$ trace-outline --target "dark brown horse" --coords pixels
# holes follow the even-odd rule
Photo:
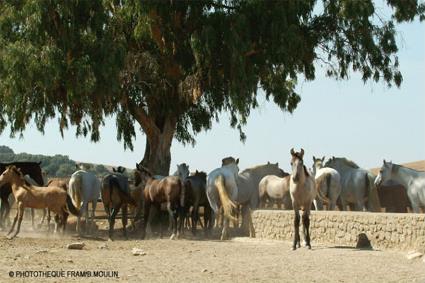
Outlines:
[[[109,228],[109,239],[112,240],[113,234],[116,215],[117,215],[121,208],[122,213],[122,217],[123,233],[124,237],[127,238],[127,229],[126,231],[128,212],[128,205],[138,206],[137,205],[136,201],[132,198],[129,187],[128,177],[124,175],[125,168],[121,167],[117,169],[113,168],[114,173],[106,175],[102,180],[101,193],[101,197],[103,202],[104,208],[108,216]]]
[[[185,212],[189,211],[190,207],[193,207],[191,215],[192,223],[191,228],[194,235],[196,234],[196,228],[199,218],[199,208],[200,206],[204,207],[204,229],[205,235],[208,235],[213,228],[212,209],[209,203],[206,193],[206,178],[207,176],[205,172],[196,171],[194,174],[186,178],[185,182]]]
[[[183,217],[185,189],[180,177],[176,176],[171,176],[165,177],[159,180],[154,178],[152,173],[147,169],[136,163],[135,178],[135,185],[144,187],[143,196],[144,194],[144,212],[142,224],[142,239],[145,237],[147,224],[149,217],[150,211],[152,207],[156,208],[156,212],[160,212],[161,204],[166,203],[167,210],[169,214],[169,217],[173,232],[170,238],[171,240],[179,236],[183,221]],[[180,218],[179,230],[177,226],[177,219]],[[160,224],[161,237],[162,235],[162,224]]]
[[[13,165],[21,171],[23,175],[29,175],[39,186],[43,186],[44,181],[43,180],[42,171],[40,166],[41,162],[13,162],[9,163],[0,163],[0,175],[6,170],[6,167]],[[12,192],[11,184],[4,184],[0,189],[1,208],[0,209],[0,227],[4,227],[5,221],[8,219],[10,211],[10,204],[8,199]]]

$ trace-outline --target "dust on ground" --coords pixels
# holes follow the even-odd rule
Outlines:
[[[410,260],[406,259],[406,252],[366,250],[360,250],[350,247],[338,247],[313,243],[312,251],[305,248],[292,251],[290,242],[243,238],[235,238],[229,241],[205,240],[201,237],[194,239],[186,233],[183,239],[175,240],[152,238],[145,240],[138,240],[135,235],[129,240],[122,239],[120,231],[116,231],[116,241],[107,241],[106,230],[100,229],[96,237],[88,238],[79,238],[75,235],[54,235],[43,232],[22,231],[14,240],[5,239],[5,232],[0,231],[0,282],[20,282],[24,281],[39,282],[110,282],[114,281],[149,282],[425,282],[425,264],[422,259]],[[18,271],[63,271],[65,278],[18,278]],[[68,250],[66,244],[83,241],[85,245],[84,250]],[[90,271],[92,277],[83,277],[69,272]],[[133,256],[132,248],[140,248],[146,255]],[[95,277],[95,271],[101,271],[105,277]],[[11,278],[9,272],[14,272]]]

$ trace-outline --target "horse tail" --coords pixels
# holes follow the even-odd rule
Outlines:
[[[79,209],[75,207],[73,202],[70,196],[67,193],[66,198],[66,206],[68,211],[74,215],[77,216],[79,215]]]
[[[324,195],[322,193],[320,189],[320,187],[322,183],[324,180],[325,179],[327,187],[328,193],[330,190],[331,181],[332,177],[331,174],[327,173],[319,176],[319,177],[316,181],[316,189],[318,198],[323,202],[328,205],[332,202]]]
[[[70,187],[71,199],[72,197],[73,205],[78,209],[80,209],[81,205],[81,195],[83,188],[82,189],[83,182],[82,178],[84,177],[80,174],[75,174],[72,179],[73,181]]]
[[[184,182],[179,178],[180,194],[180,206],[183,207],[185,206],[185,201],[186,187],[186,183],[182,183]]]
[[[219,194],[219,197],[223,208],[224,214],[226,217],[234,221],[238,220],[237,219],[233,214],[233,209],[236,208],[236,204],[231,200],[225,188],[224,181],[224,179],[222,175],[218,175],[214,182]]]
[[[365,173],[365,188],[366,186],[364,201],[368,200],[368,209],[371,211],[375,212],[379,212],[380,210],[380,205],[378,193],[374,184],[373,175],[372,177],[369,173]]]
[[[114,189],[115,189],[120,192],[120,196],[122,197],[124,201],[130,204],[130,205],[137,206],[136,202],[135,201],[131,196],[128,191],[121,187],[117,179],[115,178],[109,178],[109,182],[110,198],[112,198],[112,194]]]

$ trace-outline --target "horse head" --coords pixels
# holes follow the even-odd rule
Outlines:
[[[291,160],[292,174],[292,178],[294,182],[298,182],[303,174],[304,174],[308,173],[304,166],[303,158],[304,154],[304,149],[303,151],[302,147],[300,152],[295,152],[293,148],[292,148],[290,152],[292,157]]]
[[[143,182],[146,184],[146,183],[149,178],[153,178],[153,173],[148,169],[140,164],[136,163],[136,170],[134,170],[135,187],[136,186]]]
[[[186,163],[182,163],[177,165],[177,171],[173,174],[178,176],[183,180],[185,180],[189,175],[190,174],[189,167]]]
[[[390,160],[390,162],[386,162],[384,158],[382,167],[380,169],[378,176],[376,177],[374,182],[376,187],[378,187],[387,181],[391,179],[391,176],[395,166],[393,164]]]
[[[24,176],[20,168],[18,168],[14,165],[10,165],[12,166],[7,166],[5,171],[0,175],[0,187],[1,187],[6,183],[10,183],[14,178],[18,178],[22,180],[23,180]]]
[[[226,157],[222,159],[222,166],[228,165],[229,164],[234,163],[238,165],[239,161],[239,158],[235,159],[236,158],[229,156],[231,157]]]

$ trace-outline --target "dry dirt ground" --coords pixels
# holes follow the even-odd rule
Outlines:
[[[406,259],[406,252],[358,250],[351,247],[337,247],[313,243],[312,251],[302,248],[296,251],[290,251],[291,242],[241,238],[235,238],[229,241],[207,240],[190,238],[187,231],[184,239],[174,240],[151,238],[143,241],[135,239],[124,240],[118,230],[116,241],[106,241],[106,234],[104,230],[98,231],[97,237],[79,239],[76,235],[49,235],[45,232],[33,232],[28,229],[30,223],[23,223],[23,232],[11,241],[5,238],[5,232],[0,231],[0,282],[21,282],[25,281],[36,282],[110,282],[114,281],[131,282],[421,282],[425,282],[425,264],[422,259],[410,260]],[[79,241],[85,242],[84,250],[68,250],[65,245]],[[132,248],[142,249],[145,255],[133,256]],[[59,278],[45,278],[48,274],[62,276]],[[103,273],[106,277],[99,277],[102,271],[110,271]],[[22,278],[24,270],[29,277]],[[99,226],[104,229],[105,223]]]

